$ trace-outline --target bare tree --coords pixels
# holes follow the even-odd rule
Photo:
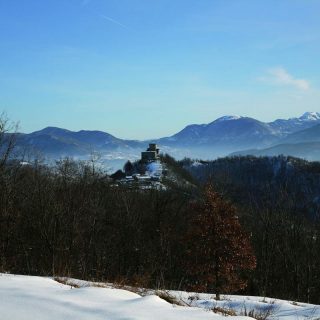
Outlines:
[[[18,127],[18,124],[10,121],[5,113],[0,114],[0,171],[5,166],[15,146],[16,140],[16,135]]]

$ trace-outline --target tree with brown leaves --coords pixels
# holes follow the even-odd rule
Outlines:
[[[203,201],[194,203],[191,207],[192,217],[192,226],[188,233],[187,240],[188,254],[189,260],[187,264],[187,273],[190,278],[190,285],[193,290],[209,292],[213,290],[216,294],[216,299],[219,300],[221,292],[233,292],[246,287],[247,281],[240,275],[246,270],[253,270],[256,265],[256,260],[250,243],[250,239],[241,226],[236,212],[236,208],[222,198],[218,193],[213,190],[211,186],[207,186],[204,193],[204,197]]]

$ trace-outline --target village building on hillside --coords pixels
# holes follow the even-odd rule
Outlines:
[[[126,170],[123,174],[127,173],[128,174],[121,178],[121,174],[118,174],[119,178],[118,183],[122,185],[126,185],[128,188],[151,189],[165,190],[167,188],[161,182],[163,174],[163,166],[160,159],[160,150],[155,143],[150,143],[146,151],[141,152],[141,162],[137,161],[135,164],[135,168],[130,162],[130,170]],[[140,166],[139,168],[136,166]]]
[[[159,149],[155,143],[150,143],[148,149],[145,151],[141,152],[141,159],[142,161],[148,163],[146,162],[151,162],[156,161],[160,159],[159,153]]]

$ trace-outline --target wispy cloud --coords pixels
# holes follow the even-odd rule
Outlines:
[[[266,75],[262,77],[260,77],[260,80],[268,83],[276,85],[293,87],[294,88],[303,91],[307,91],[311,88],[310,82],[305,79],[303,79],[297,78],[290,74],[285,68],[281,67],[278,67],[274,68],[268,69]]]
[[[126,29],[130,29],[127,26],[112,18],[105,15],[100,15],[101,17],[102,18],[110,22],[122,27]]]

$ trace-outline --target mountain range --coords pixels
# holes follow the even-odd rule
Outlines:
[[[302,157],[311,160],[320,160],[320,154],[319,150],[320,144],[320,113],[314,112],[306,112],[300,118],[278,119],[272,122],[263,122],[253,118],[237,116],[225,116],[207,124],[195,124],[189,125],[174,135],[151,141],[159,144],[161,150],[179,158],[186,157],[207,159],[229,155],[240,154],[266,155],[285,154]],[[77,132],[54,127],[47,128],[27,134],[17,133],[17,150],[31,150],[30,154],[39,153],[50,159],[54,159],[69,156],[86,159],[94,152],[100,153],[102,158],[108,160],[120,160],[135,159],[139,157],[140,151],[144,150],[150,141],[126,140],[117,138],[107,132],[82,130]]]

